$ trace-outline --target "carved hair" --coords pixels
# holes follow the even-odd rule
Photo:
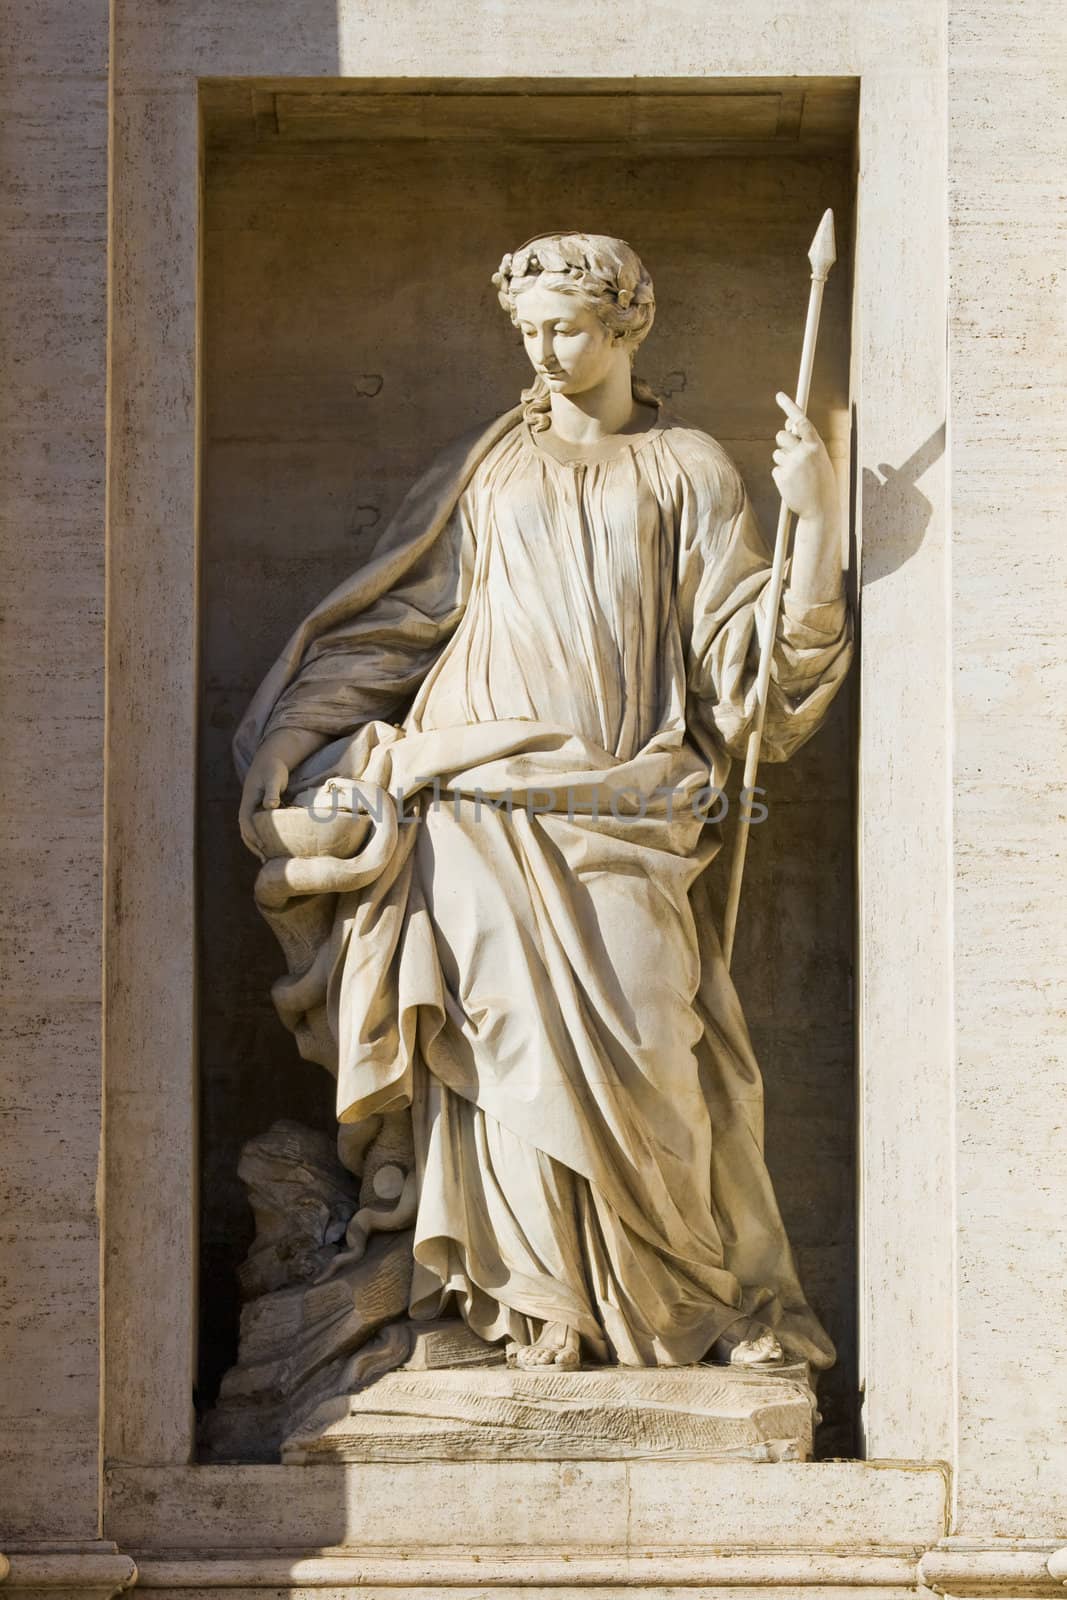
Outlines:
[[[652,279],[634,250],[622,240],[608,236],[579,233],[536,236],[515,252],[505,255],[491,281],[497,286],[499,302],[516,326],[519,321],[517,298],[538,283],[541,287],[571,293],[593,310],[610,333],[628,348],[631,361],[651,328],[656,311]],[[550,390],[540,375],[522,395],[526,422],[537,431],[549,427]],[[658,407],[662,402],[645,382],[635,378],[631,381],[635,400]]]

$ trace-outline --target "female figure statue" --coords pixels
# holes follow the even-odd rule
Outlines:
[[[412,1318],[436,1318],[451,1302],[485,1341],[508,1339],[518,1365],[674,1365],[714,1358],[753,1363],[791,1355],[828,1367],[834,1350],[802,1295],[762,1153],[761,1084],[737,998],[723,962],[704,881],[721,836],[706,814],[749,730],[769,561],[737,470],[712,438],[666,415],[630,369],[655,315],[652,279],[627,243],[595,234],[541,236],[503,260],[494,280],[536,374],[519,407],[443,454],[410,492],[367,567],[334,591],[301,626],[259,691],[237,736],[244,841],[263,860],[256,899],[286,943],[291,971],[274,996],[303,1053],[336,1073],[341,1128],[410,1107],[416,1162]],[[780,394],[787,419],[774,452],[776,485],[799,519],[777,639],[763,758],[784,760],[817,729],[849,665],[833,469],[812,423]],[[313,842],[287,857],[275,841],[286,815],[307,818]]]

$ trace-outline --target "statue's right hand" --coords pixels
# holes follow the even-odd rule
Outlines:
[[[289,767],[276,754],[264,745],[256,755],[245,778],[239,813],[239,822],[242,840],[246,846],[261,862],[266,859],[254,822],[255,813],[261,809],[277,809],[289,781]]]

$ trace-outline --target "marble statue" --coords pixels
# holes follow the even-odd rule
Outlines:
[[[451,1311],[522,1370],[801,1361],[825,1369],[835,1352],[802,1293],[762,1152],[761,1080],[709,905],[706,868],[720,846],[717,796],[749,730],[770,560],[737,469],[713,438],[668,413],[631,368],[656,312],[652,280],[632,248],[617,238],[577,233],[538,237],[503,259],[494,281],[535,373],[517,408],[448,448],[409,492],[369,563],[326,598],[299,627],[256,695],[236,737],[243,840],[262,862],[255,898],[281,940],[289,969],[273,996],[302,1053],[336,1075],[340,1161],[364,1186],[329,1273],[362,1256],[377,1230],[411,1229],[406,1314],[416,1326]],[[818,727],[850,664],[850,627],[842,582],[837,488],[827,452],[807,416],[783,394],[784,422],[773,451],[775,483],[799,521],[776,638],[763,759],[786,760]],[[384,1137],[394,1153],[366,1180],[367,1149]]]

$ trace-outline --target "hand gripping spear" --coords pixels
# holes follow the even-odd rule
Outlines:
[[[783,500],[780,506],[756,686],[756,707],[754,721],[747,742],[742,790],[742,799],[755,788],[768,697],[772,660],[791,534],[792,513]],[[825,211],[810,248],[811,286],[795,401],[801,411],[807,411],[825,282],[837,257],[832,209]],[[741,805],[734,845],[724,921],[723,950],[727,971],[731,965],[751,817],[750,807]]]

